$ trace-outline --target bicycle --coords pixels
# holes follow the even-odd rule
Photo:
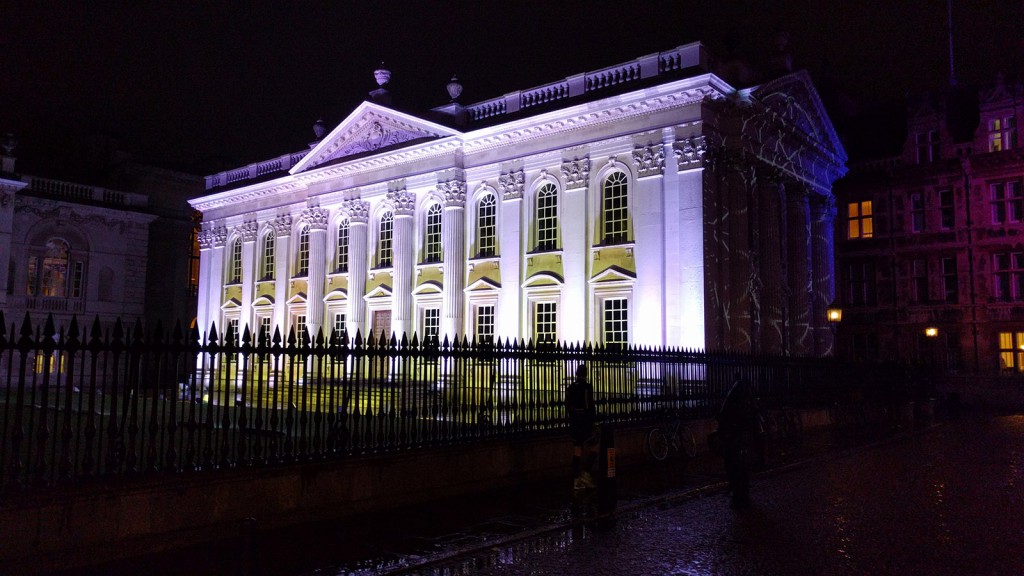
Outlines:
[[[655,460],[662,461],[666,459],[670,451],[682,452],[689,458],[694,458],[697,453],[697,445],[695,436],[688,426],[677,416],[667,422],[653,428],[648,434],[648,449]]]

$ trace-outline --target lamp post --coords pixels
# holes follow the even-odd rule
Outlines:
[[[838,357],[837,327],[842,319],[842,309],[834,303],[831,303],[826,309],[826,318],[830,325],[833,337],[832,347],[833,357]]]

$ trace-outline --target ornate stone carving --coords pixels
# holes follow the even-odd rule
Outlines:
[[[439,192],[443,194],[445,200],[444,207],[455,207],[460,208],[465,206],[466,192],[466,183],[461,180],[451,180],[439,183],[438,188]]]
[[[287,236],[291,234],[292,220],[291,216],[287,214],[283,214],[276,217],[271,224],[275,232],[276,236]]]
[[[396,217],[401,216],[412,216],[415,211],[415,195],[403,189],[391,191],[387,193],[387,200],[391,203]]]
[[[680,168],[690,168],[701,163],[707,151],[707,145],[706,138],[702,135],[698,135],[689,137],[674,143],[673,150],[678,164]]]
[[[220,226],[216,226],[210,231],[212,235],[213,247],[223,247],[226,243],[227,238],[228,234],[228,229],[224,225]]]
[[[199,245],[201,250],[206,250],[212,248],[214,245],[214,236],[212,230],[201,230],[198,235],[198,239]]]
[[[659,144],[657,145],[650,145],[635,149],[632,154],[633,161],[636,168],[639,178],[662,175],[664,167],[664,155],[663,146]]]
[[[307,224],[310,230],[326,230],[329,216],[329,212],[327,209],[319,207],[310,207],[303,210],[302,214],[302,218]]]
[[[345,201],[342,206],[343,211],[347,214],[350,223],[357,224],[367,224],[369,217],[369,202],[357,199],[351,199]]]
[[[518,199],[522,198],[525,188],[525,174],[523,170],[502,174],[499,178],[499,184],[501,188],[502,196],[504,200]]]
[[[561,167],[561,170],[565,183],[567,189],[584,188],[589,186],[590,161],[587,156],[581,159],[575,158],[572,160],[564,160]]]
[[[258,227],[256,220],[250,220],[244,222],[236,228],[236,232],[241,236],[243,242],[254,242],[256,238]]]

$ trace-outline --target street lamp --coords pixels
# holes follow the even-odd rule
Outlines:
[[[833,337],[832,348],[833,357],[837,357],[838,344],[837,339],[837,325],[842,321],[842,309],[834,303],[831,303],[826,309],[826,318],[831,328]]]

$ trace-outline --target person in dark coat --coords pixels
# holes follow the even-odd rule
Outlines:
[[[718,429],[722,442],[722,452],[732,497],[731,504],[733,508],[744,508],[750,505],[749,487],[750,483],[750,469],[756,457],[756,443],[760,428],[759,417],[759,410],[751,385],[737,372],[730,390],[717,417]]]
[[[585,483],[589,480],[587,477],[588,473],[583,470],[582,462],[584,445],[593,435],[593,427],[596,417],[593,396],[593,389],[588,380],[587,366],[580,364],[576,371],[575,380],[566,388],[565,404],[569,422],[570,433],[573,444],[573,470],[574,478],[581,479]]]

